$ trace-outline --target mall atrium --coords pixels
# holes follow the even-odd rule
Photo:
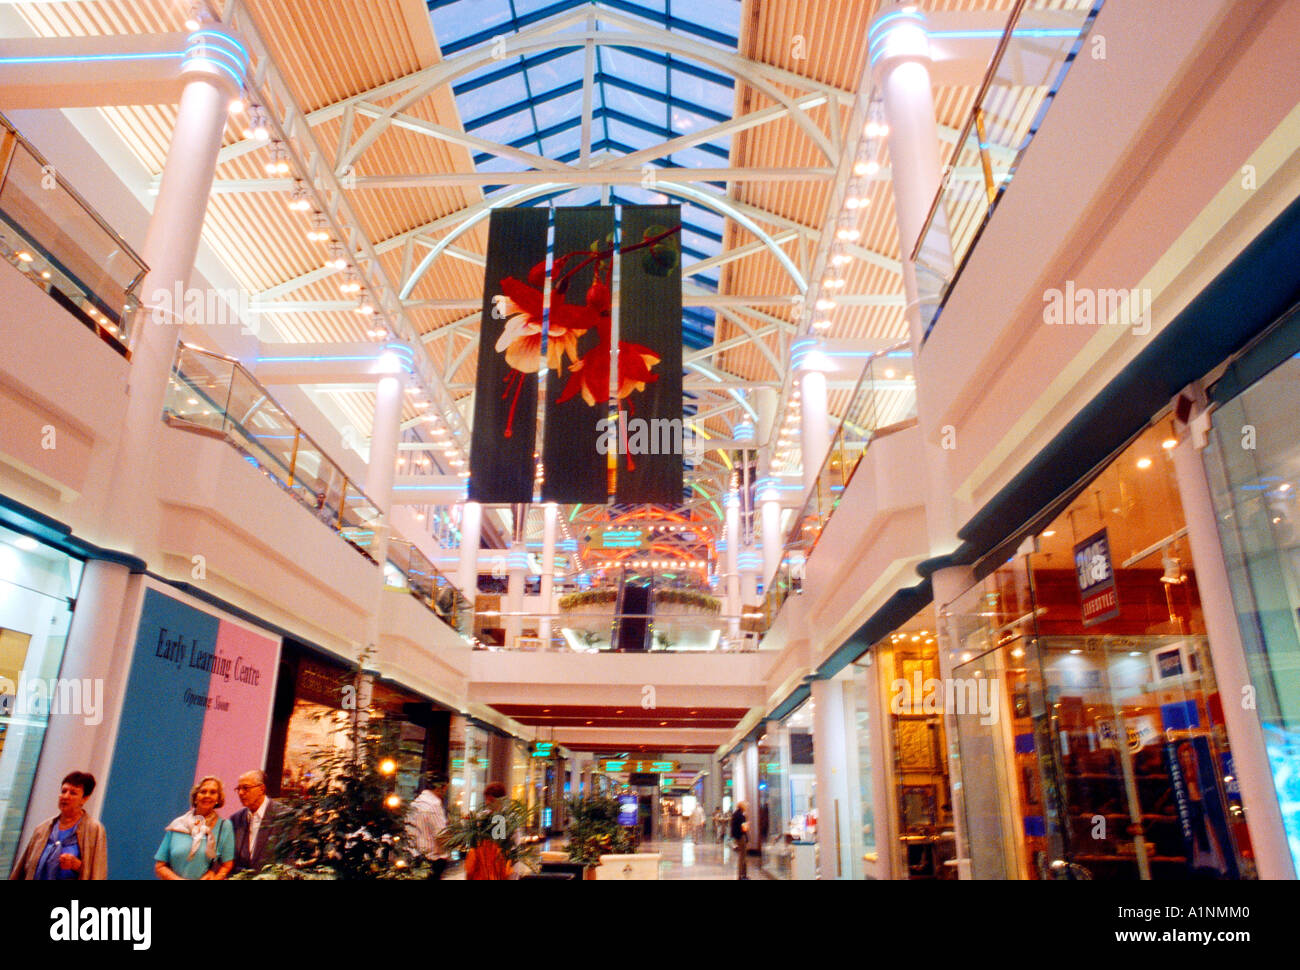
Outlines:
[[[111,879],[153,879],[158,836],[209,777],[225,784],[227,814],[258,770],[270,799],[291,806],[312,797],[362,725],[374,735],[395,816],[437,778],[453,820],[483,809],[495,783],[520,807],[518,836],[560,869],[584,808],[611,796],[637,849],[588,870],[612,878],[870,879],[1295,879],[1300,854],[1300,17],[1294,0],[138,0],[5,0],[0,12],[0,864],[9,873],[78,770],[97,779],[87,809],[106,829]],[[743,803],[748,839],[731,839],[733,812]]]

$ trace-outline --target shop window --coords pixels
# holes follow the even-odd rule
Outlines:
[[[949,606],[946,615],[954,664],[949,693],[959,733],[968,851],[974,878],[1068,878],[1125,879],[1238,878],[1254,871],[1196,585],[1196,578],[1168,443],[1169,424],[1152,427],[1108,466],[1022,552]]]
[[[1252,688],[1248,701],[1257,713],[1293,865],[1300,871],[1300,502],[1300,452],[1296,447],[1295,416],[1300,405],[1300,360],[1290,356],[1258,378],[1247,365],[1234,364],[1223,381],[1246,388],[1212,412],[1213,435],[1204,456]]]
[[[61,552],[15,532],[0,528],[0,871],[8,874],[20,839],[31,788],[51,715],[102,717],[103,712],[90,710],[96,694],[84,684],[60,685],[58,679],[72,613],[69,606],[78,591],[83,564]],[[66,771],[85,766],[69,765]]]

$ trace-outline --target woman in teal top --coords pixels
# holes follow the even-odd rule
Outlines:
[[[207,775],[191,791],[192,810],[174,820],[166,828],[163,839],[155,856],[155,871],[158,878],[170,880],[202,880],[227,878],[233,866],[235,847],[233,827],[229,820],[220,818],[216,810],[224,805],[224,789],[220,779]]]

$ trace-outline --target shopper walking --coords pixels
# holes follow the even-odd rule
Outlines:
[[[155,871],[158,878],[166,880],[200,880],[227,879],[234,864],[235,844],[232,822],[217,815],[217,810],[224,805],[224,789],[220,780],[214,776],[205,776],[191,791],[191,810],[174,820],[166,827],[163,838],[155,857]]]
[[[63,778],[58,799],[58,815],[37,825],[25,851],[17,858],[10,879],[18,880],[102,880],[107,878],[106,834],[103,826],[84,811],[84,805],[95,789],[95,777],[88,772],[74,771]]]
[[[746,807],[744,801],[737,803],[731,817],[731,834],[738,857],[738,880],[748,880],[747,869],[748,834],[749,827],[745,811]]]
[[[411,804],[408,826],[416,851],[431,863],[433,879],[441,879],[450,861],[450,854],[442,845],[441,836],[448,823],[445,805],[448,783],[440,778],[429,778],[425,787]]]

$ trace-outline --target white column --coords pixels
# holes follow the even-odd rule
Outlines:
[[[940,675],[946,683],[953,675],[953,671],[961,646],[955,625],[949,621],[944,610],[974,584],[974,573],[968,566],[943,568],[932,574],[933,599],[938,617],[938,654]],[[970,878],[970,864],[965,831],[963,769],[959,755],[960,751],[955,713],[945,706],[944,731],[947,747],[946,757],[952,800],[959,878]],[[980,770],[979,766],[972,765],[972,771]]]
[[[478,569],[478,557],[481,538],[481,504],[467,501],[462,506],[460,559],[457,579],[457,583],[463,595],[468,599],[470,610],[475,609],[475,600],[477,593]]]
[[[888,145],[901,251],[907,317],[914,353],[919,354],[925,328],[920,313],[916,267],[910,257],[939,189],[942,165],[929,66],[931,61],[924,14],[915,10],[894,9],[880,15],[870,28],[871,68],[889,129]],[[958,545],[956,531],[964,517],[949,484],[947,453],[940,445],[945,437],[938,415],[932,415],[924,388],[918,388],[918,417],[924,441],[928,528],[931,556],[945,555]],[[951,251],[947,238],[946,215],[941,207],[935,218],[935,245],[927,244],[926,260],[946,272],[951,269]]]
[[[770,586],[779,568],[783,553],[783,537],[780,530],[781,510],[779,501],[772,490],[764,493],[760,493],[761,503],[763,574],[765,587]]]
[[[919,351],[921,339],[916,271],[910,256],[939,189],[941,166],[937,125],[929,69],[930,61],[929,42],[923,13],[893,9],[877,18],[869,32],[872,53],[871,66],[875,86],[880,93],[889,130],[888,145],[900,241],[908,321],[915,350]]]
[[[809,369],[800,372],[800,387],[801,453],[804,491],[806,495],[815,483],[830,446],[830,432],[827,397],[827,385],[825,373]]]
[[[544,615],[539,619],[539,635],[544,647],[549,647],[552,631],[552,622],[550,614],[555,612],[553,592],[558,511],[557,506],[553,503],[548,503],[543,507],[544,517],[542,567],[540,583],[540,592],[541,608]]]
[[[123,410],[123,433],[112,475],[114,487],[105,492],[105,544],[135,553],[159,569],[159,510],[150,483],[157,479],[161,417],[183,317],[184,291],[188,287],[198,249],[208,198],[231,102],[239,89],[222,67],[238,57],[246,70],[247,58],[235,41],[222,42],[212,27],[205,30],[208,41],[229,52],[225,61],[204,56],[194,37],[181,69],[186,81],[144,246],[141,254],[150,271],[140,287],[144,309],[136,315],[130,336],[132,358]]]
[[[381,510],[381,524],[376,530],[373,555],[382,567],[385,560],[390,529],[393,490],[400,432],[403,385],[399,376],[389,375],[380,379],[376,392],[366,482],[366,494]]]
[[[516,639],[522,633],[522,615],[524,604],[524,589],[527,565],[526,547],[522,540],[512,544],[508,557],[508,582],[504,625],[506,633],[506,646],[508,650],[514,647]]]
[[[1260,879],[1296,879],[1258,713],[1240,704],[1245,688],[1252,683],[1239,629],[1210,490],[1201,456],[1189,438],[1184,438],[1173,452],[1176,477],[1195,568],[1195,579],[1229,739],[1240,792]]]
[[[403,387],[401,379],[394,374],[380,378],[376,391],[365,490],[369,499],[377,505],[381,514],[374,528],[374,537],[370,551],[378,566],[372,609],[367,626],[367,640],[373,648],[379,647],[382,612],[384,608],[385,570],[391,527],[392,496],[400,432]]]
[[[740,542],[739,515],[739,498],[733,490],[727,494],[725,511],[726,555],[726,613],[728,617],[728,635],[733,638],[739,635],[740,592],[740,580],[738,568],[738,558]]]
[[[141,594],[139,576],[134,583],[127,566],[91,559],[85,563],[59,671],[61,679],[91,684],[90,701],[98,700],[98,710],[81,717],[71,715],[50,717],[41,748],[41,756],[28,801],[27,824],[20,845],[25,845],[36,824],[54,814],[63,776],[73,770],[89,771],[97,780],[96,796],[88,809],[95,817],[101,814],[113,748],[134,642],[137,606]]]
[[[742,607],[758,603],[758,577],[762,561],[762,553],[752,545],[743,548],[740,554],[739,561],[741,577],[741,595]]]
[[[818,865],[820,878],[824,880],[849,879],[853,876],[849,854],[852,843],[848,828],[853,824],[845,766],[848,755],[845,742],[842,685],[839,681],[817,680],[811,684],[814,738],[813,742],[816,783]]]

